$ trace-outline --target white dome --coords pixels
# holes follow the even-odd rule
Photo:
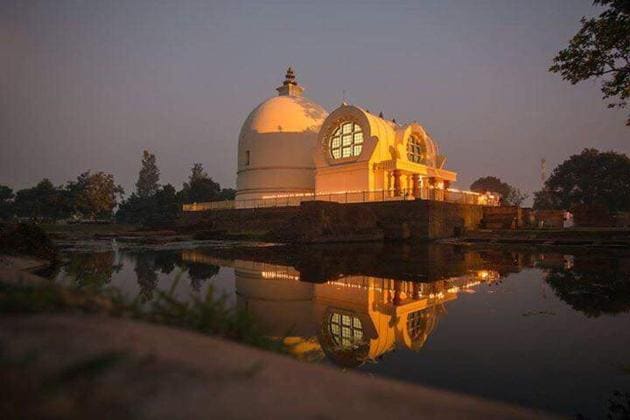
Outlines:
[[[321,106],[301,96],[302,88],[295,83],[292,72],[288,72],[286,81],[278,90],[280,95],[264,101],[251,112],[243,124],[239,138],[237,184],[237,200],[257,199],[315,192],[313,153],[320,127],[328,114]]]
[[[247,118],[241,129],[241,137],[248,132],[253,131],[259,133],[287,132],[300,133],[307,131],[313,131],[318,132],[321,125],[328,114],[320,105],[304,97],[283,95],[269,98],[254,109]]]

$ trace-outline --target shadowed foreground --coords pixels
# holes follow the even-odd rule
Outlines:
[[[329,368],[299,362],[286,357],[195,333],[127,320],[91,315],[38,315],[34,316],[8,316],[0,321],[0,343],[2,351],[0,377],[2,418],[24,417],[73,418],[273,418],[286,417],[315,418],[407,418],[420,416],[434,418],[530,418],[541,413],[499,403],[352,373],[342,373]]]

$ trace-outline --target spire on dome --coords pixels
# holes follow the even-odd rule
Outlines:
[[[297,83],[294,71],[290,65],[286,72],[285,79],[282,86],[281,86],[276,89],[280,96],[302,96],[304,89]]]
[[[284,80],[283,85],[289,85],[287,84],[297,85],[297,84],[294,72],[291,66],[289,66],[286,73],[285,78],[285,82]]]

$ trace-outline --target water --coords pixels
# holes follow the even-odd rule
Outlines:
[[[267,335],[284,338],[295,357],[334,366],[547,410],[562,414],[604,418],[615,391],[630,393],[630,253],[621,251],[600,253],[578,250],[561,253],[537,250],[479,249],[437,245],[398,246],[394,245],[339,245],[277,251],[273,248],[256,248],[246,252],[220,246],[191,243],[159,248],[103,246],[66,250],[67,264],[56,274],[56,280],[77,287],[92,288],[115,287],[128,297],[150,300],[157,289],[170,290],[179,300],[205,294],[209,286],[226,296],[228,304],[247,309]]]

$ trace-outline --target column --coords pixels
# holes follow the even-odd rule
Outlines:
[[[393,172],[394,180],[394,195],[396,196],[400,196],[401,194],[401,185],[400,181],[401,171],[397,169],[396,168]]]
[[[428,181],[427,184],[428,199],[431,200],[436,200],[435,187],[435,178],[431,177],[425,179]]]
[[[421,180],[421,195],[422,199],[429,199],[428,186],[428,178],[424,177],[422,177]]]
[[[450,188],[450,181],[444,180],[443,183],[443,192],[442,190],[443,200],[445,200],[446,202],[449,193],[448,193],[447,189]],[[455,201],[457,201],[457,198],[455,198]],[[453,199],[452,197],[451,199]]]
[[[412,177],[412,189],[413,197],[417,199],[420,198],[419,183],[419,178],[420,178],[418,174],[413,174]]]

